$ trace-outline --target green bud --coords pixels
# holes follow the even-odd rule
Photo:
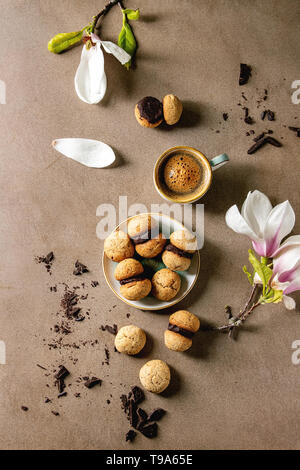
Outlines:
[[[83,36],[84,28],[83,30],[69,33],[62,33],[58,34],[51,39],[48,43],[48,50],[51,52],[58,54],[78,43],[81,42]]]

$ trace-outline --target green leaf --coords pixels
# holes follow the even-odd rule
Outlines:
[[[243,271],[247,276],[250,284],[253,285],[253,277],[251,273],[249,272],[248,271],[246,266],[243,266],[242,271],[243,269]]]
[[[123,18],[123,24],[122,29],[119,35],[118,42],[119,47],[123,48],[132,58],[136,50],[137,44],[132,30],[130,26],[126,20],[126,15],[124,15]],[[131,65],[131,60],[125,64],[125,68],[129,69]]]
[[[51,52],[58,54],[78,43],[81,42],[84,30],[83,28],[83,30],[69,33],[60,33],[53,37],[48,43],[48,50]]]
[[[144,268],[149,268],[155,272],[160,270],[161,269],[165,268],[165,266],[163,262],[156,259],[142,259],[141,262]]]
[[[140,13],[139,9],[134,10],[130,9],[129,9],[122,10],[125,15],[126,15],[128,20],[138,20],[140,17]]]
[[[249,249],[249,260],[253,267],[255,272],[257,273],[261,280],[263,285],[263,294],[265,294],[266,288],[267,286],[268,288],[268,283],[271,278],[273,273],[271,268],[270,267],[266,265],[261,263],[255,256],[253,250]]]
[[[270,289],[268,295],[264,296],[261,297],[261,303],[278,303],[282,301],[283,296],[283,292],[282,290],[278,290]]]

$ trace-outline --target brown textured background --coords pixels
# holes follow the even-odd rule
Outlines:
[[[248,191],[257,188],[268,194],[274,204],[289,198],[295,210],[297,221],[294,234],[300,231],[299,172],[299,139],[282,125],[296,125],[300,107],[291,103],[291,83],[299,78],[300,5],[298,0],[202,0],[126,1],[127,7],[140,7],[143,19],[133,24],[139,43],[136,70],[128,73],[112,56],[104,56],[109,88],[102,104],[93,107],[80,101],[75,94],[73,82],[81,51],[79,47],[60,56],[49,54],[46,43],[55,33],[77,30],[102,8],[102,1],[1,0],[1,55],[0,78],[7,83],[7,105],[1,105],[0,148],[1,176],[1,296],[0,337],[7,345],[7,364],[0,366],[0,447],[26,449],[121,449],[125,448],[158,449],[299,448],[300,368],[291,363],[291,343],[299,338],[299,310],[290,313],[281,305],[259,308],[240,334],[237,343],[231,342],[224,336],[200,332],[188,354],[176,354],[166,349],[162,341],[169,313],[148,313],[129,308],[115,297],[105,283],[100,264],[102,242],[96,238],[96,207],[105,201],[117,205],[119,195],[127,195],[129,204],[140,202],[147,204],[162,202],[152,184],[152,170],[156,157],[168,147],[181,144],[197,147],[210,157],[223,152],[230,154],[231,162],[216,174],[211,191],[205,198],[205,245],[202,251],[202,267],[198,285],[181,304],[209,322],[224,322],[224,305],[230,303],[236,312],[246,299],[249,287],[240,267],[247,261],[248,241],[227,229],[224,220],[225,210],[236,201],[240,206]],[[163,358],[173,367],[173,384],[165,397],[147,394],[146,409],[162,405],[168,412],[159,425],[159,438],[150,441],[140,435],[130,447],[123,438],[129,426],[119,406],[119,394],[138,381],[138,370],[150,358]],[[73,286],[72,266],[78,257],[92,271],[81,280],[99,279],[100,287],[86,290],[91,295],[84,305],[91,308],[91,319],[75,325],[75,332],[63,341],[70,342],[98,338],[99,346],[49,351],[45,344],[53,337],[50,329],[55,323],[61,293],[50,293],[49,286],[64,281]],[[100,139],[113,146],[118,156],[118,166],[103,170],[88,169],[55,153],[49,145],[54,138],[72,136]],[[172,129],[147,130],[138,126],[133,114],[134,104],[145,95],[160,97],[172,91],[184,101],[186,113],[180,125]],[[151,338],[152,347],[138,359],[113,353],[113,336],[98,330],[102,323],[128,324],[127,313],[131,314],[130,321],[143,327]],[[274,137],[283,138],[282,150],[268,146],[253,156],[246,155],[252,139],[244,134],[252,127],[257,133],[266,127],[274,129]],[[41,364],[51,370],[63,362],[71,371],[69,396],[58,401],[52,382],[36,364]],[[261,122],[254,102],[265,88],[269,90],[268,107],[276,112],[276,122]],[[104,21],[102,38],[116,40],[121,24],[121,14],[116,7]],[[76,385],[76,377],[93,373],[104,379],[102,387],[88,391]],[[35,255],[45,254],[51,250],[56,253],[52,277],[33,260]],[[253,77],[245,88],[237,85],[240,61],[253,65]],[[241,119],[243,114],[238,104],[242,90],[246,94],[251,114],[257,123],[248,127]],[[105,343],[111,351],[110,366],[102,365]],[[53,399],[53,404],[44,404],[45,395]],[[230,113],[226,124],[222,119],[222,112]],[[77,400],[72,394],[81,390],[82,398]],[[20,410],[22,404],[29,407],[27,414]],[[59,410],[60,417],[53,416],[50,410]],[[75,366],[71,357],[79,358]]]

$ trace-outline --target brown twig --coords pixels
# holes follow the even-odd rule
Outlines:
[[[259,301],[255,303],[254,302],[258,295],[261,291],[261,284],[255,284],[252,288],[250,296],[243,309],[237,317],[231,316],[228,324],[217,327],[213,327],[212,330],[222,331],[229,330],[232,336],[233,329],[241,325],[252,312],[256,307],[260,305]]]
[[[91,31],[94,32],[97,26],[97,24],[100,18],[101,17],[105,16],[111,9],[113,7],[118,4],[123,11],[124,7],[123,4],[121,0],[111,0],[110,2],[106,4],[102,10],[95,16],[93,21]]]

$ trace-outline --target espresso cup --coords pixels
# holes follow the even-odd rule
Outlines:
[[[224,153],[215,157],[210,160],[201,152],[199,150],[186,146],[176,146],[167,150],[160,156],[156,162],[153,175],[155,188],[160,195],[165,199],[172,202],[183,203],[192,203],[199,200],[209,189],[212,181],[212,173],[229,161],[229,157]],[[199,180],[199,184],[192,190],[183,192],[171,190],[165,180],[165,170],[167,162],[174,156],[176,160],[177,155],[180,160],[185,160],[185,156],[190,157],[198,163],[200,169],[198,174],[202,176]],[[183,163],[183,166],[180,178],[184,178],[184,172],[186,167]],[[190,175],[196,174],[191,171]]]

